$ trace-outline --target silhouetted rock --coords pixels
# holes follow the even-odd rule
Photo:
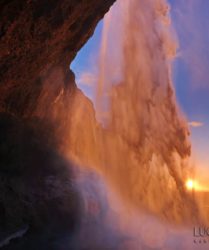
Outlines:
[[[0,109],[9,110],[14,113],[25,114],[26,109],[29,113],[34,107],[37,99],[42,89],[42,84],[41,77],[47,73],[51,68],[57,65],[62,66],[66,75],[69,69],[69,65],[79,50],[93,33],[97,23],[104,15],[115,0],[101,0],[103,1],[93,0],[83,1],[53,0],[49,1],[45,0],[12,0],[8,1],[1,1],[0,6],[0,90],[1,94],[0,101]]]
[[[11,243],[4,249],[45,249],[61,249],[55,246],[60,238],[72,236],[80,224],[82,209],[82,199],[79,193],[72,184],[74,177],[72,164],[65,160],[59,152],[64,139],[63,134],[66,124],[65,119],[69,122],[72,118],[69,107],[75,105],[74,96],[81,92],[76,87],[74,74],[68,67],[79,50],[86,42],[93,33],[98,22],[108,10],[115,0],[96,0],[82,1],[54,0],[50,1],[42,0],[1,0],[0,5],[0,243],[1,247],[6,242]],[[86,103],[91,106],[90,102],[80,93]]]
[[[1,114],[0,119],[0,178],[0,242],[26,225],[28,228],[28,233],[36,236],[39,242],[41,234],[45,235],[44,239],[47,243],[48,237],[56,238],[62,232],[68,231],[73,233],[77,227],[81,216],[80,211],[81,207],[79,195],[73,185],[73,181],[72,165],[56,153],[55,149],[50,146],[44,139],[45,135],[34,128],[31,128],[30,123],[24,123],[13,117],[5,114]]]

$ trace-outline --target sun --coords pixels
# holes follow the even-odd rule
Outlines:
[[[193,190],[195,187],[195,181],[191,179],[188,179],[186,182],[186,188],[189,190]]]

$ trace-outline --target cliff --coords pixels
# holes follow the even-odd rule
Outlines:
[[[15,241],[8,245],[7,249],[58,249],[52,245],[52,239],[56,240],[63,231],[74,233],[79,223],[81,215],[80,206],[81,202],[79,194],[72,185],[73,175],[73,164],[66,161],[57,149],[62,146],[64,124],[72,119],[70,112],[64,112],[74,103],[74,96],[81,96],[82,102],[92,108],[90,103],[76,87],[74,73],[69,69],[69,65],[80,49],[92,35],[97,24],[108,10],[115,0],[90,0],[86,1],[52,0],[2,0],[0,4],[0,139],[0,179],[0,245],[5,243],[13,235],[21,235],[22,228],[27,228],[26,236],[23,241]]]

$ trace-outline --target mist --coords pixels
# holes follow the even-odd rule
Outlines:
[[[83,212],[78,232],[70,238],[71,249],[122,249],[126,250],[143,249],[194,249],[193,232],[194,225],[205,225],[207,216],[202,205],[186,187],[186,181],[193,176],[194,168],[190,161],[191,151],[188,123],[177,102],[172,77],[173,71],[172,64],[175,59],[178,43],[169,12],[170,7],[165,0],[118,0],[105,17],[100,52],[98,56],[97,73],[87,77],[88,84],[94,89],[95,96],[93,104],[80,90],[65,91],[65,85],[62,89],[57,81],[56,97],[53,103],[55,107],[52,114],[43,108],[38,108],[37,115],[47,114],[54,123],[58,124],[57,135],[60,139],[60,152],[77,166],[75,186],[81,196]],[[40,98],[40,107],[44,106],[45,100],[50,97],[49,92],[45,91]],[[63,72],[56,69],[51,75],[60,74],[63,79]],[[47,80],[46,89],[50,89],[50,81]],[[55,77],[49,78],[52,82]],[[82,81],[86,80],[85,74]]]

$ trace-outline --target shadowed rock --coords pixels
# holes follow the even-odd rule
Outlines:
[[[115,0],[106,0],[100,1],[96,0],[82,1],[54,0],[50,1],[42,0],[12,0],[8,1],[1,1],[0,6],[0,90],[1,94],[0,101],[0,105],[1,109],[8,110],[14,113],[23,114],[27,111],[29,113],[34,107],[43,86],[40,78],[55,65],[62,65],[66,75],[69,68],[68,66],[80,49],[86,42],[93,33],[97,23],[104,15]]]
[[[46,242],[46,245],[50,243],[49,237],[55,240],[62,233],[68,231],[72,234],[79,225],[79,221],[81,216],[80,211],[81,207],[79,195],[73,185],[73,181],[72,165],[56,153],[56,148],[51,149],[52,142],[46,141],[47,132],[45,134],[28,123],[24,123],[11,116],[4,114],[0,116],[0,122],[1,126],[0,131],[0,188],[0,242],[10,237],[10,235],[16,235],[21,228],[27,225],[30,242],[35,237],[37,242],[41,248],[41,243]]]

